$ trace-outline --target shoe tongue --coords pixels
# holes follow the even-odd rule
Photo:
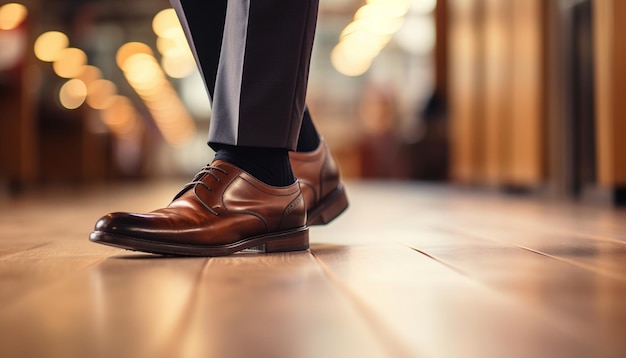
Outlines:
[[[215,167],[219,168],[228,172],[231,172],[235,170],[240,171],[241,171],[241,169],[234,165],[228,162],[221,160],[217,159],[219,160],[214,160],[210,165],[210,167]]]
[[[231,164],[225,161],[218,159],[216,160],[215,160],[209,165],[212,167],[218,167],[222,168],[224,166],[232,166]]]

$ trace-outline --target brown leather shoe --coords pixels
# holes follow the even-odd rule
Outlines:
[[[238,168],[226,162],[216,161],[200,171],[191,183],[187,184],[167,207],[144,214],[118,212],[109,214],[99,219],[90,237],[90,241],[132,250],[163,254],[202,256],[216,256],[227,255],[249,248],[255,248],[267,252],[306,250],[309,246],[308,228],[305,224],[306,214],[301,190],[298,183],[285,187],[273,187],[262,182]]]
[[[301,186],[307,212],[307,225],[323,225],[329,223],[346,210],[348,206],[348,202],[344,187],[341,182],[338,168],[332,155],[322,138],[317,149],[312,152],[289,152],[290,159],[293,171]]]

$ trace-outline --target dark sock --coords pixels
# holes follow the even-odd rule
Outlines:
[[[308,109],[306,109],[304,113],[302,124],[300,129],[296,152],[309,152],[314,150],[318,148],[320,141],[319,135],[313,123]]]
[[[234,165],[247,172],[256,178],[269,185],[276,186],[287,186],[295,183],[295,177],[292,171],[287,150],[283,149],[235,146],[220,144],[214,146],[216,150],[215,160],[222,160]]]

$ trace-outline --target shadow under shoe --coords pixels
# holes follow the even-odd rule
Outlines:
[[[302,193],[298,183],[284,187],[269,186],[233,165],[222,161],[216,161],[202,169],[190,183],[186,185],[167,207],[144,214],[120,212],[111,213],[98,220],[89,239],[94,242],[131,250],[160,254],[198,256],[221,256],[252,248],[266,252],[306,250],[309,246],[308,228],[305,224],[306,214]]]

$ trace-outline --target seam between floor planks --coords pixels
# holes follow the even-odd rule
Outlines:
[[[626,282],[626,277],[614,273],[608,270],[598,268],[586,263],[551,254],[523,245],[512,243],[502,240],[495,239],[472,233],[469,233],[462,230],[458,230],[447,228],[434,227],[435,229],[454,234],[456,234],[483,241],[501,244],[505,246],[514,247],[536,254],[552,259],[568,264],[583,270],[601,275],[624,282]]]
[[[254,255],[249,257],[235,255],[210,259],[202,272],[202,277],[193,293],[197,297],[190,301],[185,313],[189,319],[181,317],[174,333],[160,356],[168,357],[183,352],[192,356],[198,356],[199,352],[217,350],[214,354],[232,343],[230,338],[212,345],[211,340],[223,338],[224,330],[230,335],[252,338],[239,331],[229,332],[233,324],[238,325],[255,326],[262,322],[266,327],[263,332],[257,332],[265,339],[270,339],[264,343],[276,343],[275,333],[271,333],[272,323],[258,320],[269,312],[278,313],[282,317],[275,317],[279,322],[277,329],[285,328],[285,322],[304,324],[302,334],[313,333],[313,337],[304,338],[303,357],[311,353],[305,349],[311,344],[317,344],[318,351],[321,347],[318,335],[328,335],[326,331],[310,332],[312,323],[314,327],[316,319],[310,316],[316,312],[322,313],[322,320],[336,320],[343,317],[345,321],[335,322],[329,332],[338,330],[347,337],[337,336],[324,343],[331,344],[338,339],[342,340],[340,349],[362,350],[361,346],[366,347],[378,346],[386,353],[387,345],[371,331],[367,321],[344,294],[326,275],[310,251]],[[272,298],[289,299],[302,298],[301,306],[294,311],[291,303],[277,305]],[[278,345],[269,349],[277,354],[271,357],[287,357]],[[356,343],[351,335],[364,338],[368,344]],[[197,338],[212,332],[217,335],[208,340]],[[228,306],[225,313],[214,311],[222,305]],[[261,350],[255,353],[258,357],[268,347],[257,347]],[[236,310],[241,313],[232,313],[234,302],[238,302]],[[236,275],[235,283],[231,283],[232,275]],[[245,342],[249,345],[254,348],[254,342]],[[308,317],[309,321],[302,321],[302,317]],[[238,352],[247,348],[234,348]],[[295,278],[299,283],[292,287]],[[372,353],[368,353],[376,357],[382,356]],[[297,330],[287,335],[297,334]],[[303,295],[303,290],[310,291]],[[322,306],[324,311],[318,312]],[[337,356],[335,352],[329,356]],[[350,326],[353,330],[346,330]],[[231,352],[235,356],[241,355]]]
[[[378,336],[381,337],[387,349],[392,353],[391,357],[413,357],[417,354],[411,352],[404,342],[390,334],[396,330],[388,324],[376,314],[375,309],[372,308],[335,275],[329,267],[315,253],[312,249],[311,254],[328,279],[338,290],[342,294],[346,297],[349,302],[352,302],[355,309],[362,317],[364,321],[368,323],[368,328]]]
[[[562,329],[567,331],[581,342],[585,342],[597,346],[594,348],[597,352],[603,349],[613,350],[617,342],[611,341],[614,346],[606,347],[601,347],[596,344],[591,336],[595,331],[588,331],[587,323],[582,322],[578,319],[567,314],[563,311],[558,311],[549,306],[530,303],[515,293],[501,287],[497,284],[489,281],[481,274],[473,274],[453,263],[448,259],[443,258],[436,254],[428,253],[424,255],[447,266],[455,268],[455,271],[468,277],[493,292],[511,301],[521,305],[535,313],[535,315],[543,317],[549,317],[549,321]],[[479,237],[454,230],[438,229],[442,233],[454,234],[456,236],[465,237],[469,239],[496,244],[504,248],[515,249],[540,257],[581,272],[594,276],[599,275],[596,272],[590,271],[560,259],[531,250],[503,241]],[[416,244],[409,242],[402,244],[411,248],[418,253],[422,253],[422,249],[415,249]],[[623,282],[622,278],[615,281]],[[613,276],[607,279],[614,280]]]
[[[185,329],[186,327],[193,318],[193,314],[198,305],[201,295],[202,280],[209,268],[213,262],[211,258],[207,258],[198,274],[192,290],[189,294],[189,298],[187,303],[177,322],[172,325],[172,334],[168,335],[169,339],[160,347],[155,347],[154,352],[150,352],[145,356],[150,357],[157,357],[164,356],[162,352],[171,352],[176,347],[178,342],[182,339],[181,335],[184,335]]]
[[[50,241],[48,242],[36,244],[33,246],[28,247],[18,251],[10,253],[0,256],[0,262],[6,259],[9,259],[20,255],[32,250],[35,250],[49,245],[54,244],[54,241]]]
[[[521,300],[517,296],[501,290],[473,275],[469,272],[441,258],[405,243],[397,243],[400,245],[407,247],[417,254],[425,256],[474,282],[478,284],[492,293],[509,302],[515,305],[520,305],[531,312],[538,317],[549,317],[548,321],[568,333],[582,340],[585,337],[579,334],[576,330],[571,330],[568,324],[563,322],[563,319],[550,310],[545,309],[535,305],[529,305],[525,302]]]
[[[0,302],[0,318],[7,313],[11,311],[14,306],[19,305],[21,301],[27,300],[36,295],[45,293],[47,291],[53,290],[58,286],[62,285],[105,261],[105,260],[118,254],[124,250],[120,249],[119,251],[110,254],[106,256],[102,256],[95,259],[79,269],[68,274],[66,273],[62,278],[39,284],[36,289],[31,289],[24,291],[21,295],[14,298],[7,302]],[[53,244],[53,242],[41,245],[41,247]]]
[[[526,324],[532,319],[532,325],[540,325],[535,328],[544,327],[552,327],[549,341],[562,340],[565,336],[574,339],[571,346],[584,347],[585,352],[590,349],[587,342],[579,337],[576,331],[572,331],[571,329],[552,317],[548,319],[539,311],[530,306],[512,298],[511,296],[489,286],[473,277],[467,275],[450,265],[445,265],[439,260],[435,260],[430,256],[417,252],[412,248],[397,242],[387,242],[380,247],[380,243],[369,248],[386,248],[391,251],[406,250],[407,254],[403,257],[423,257],[419,264],[413,265],[413,260],[407,261],[410,273],[414,274],[406,277],[402,280],[405,286],[397,294],[404,297],[400,300],[401,306],[414,301],[405,295],[409,293],[416,294],[415,298],[419,301],[419,292],[413,292],[415,285],[432,290],[426,296],[441,296],[446,302],[450,303],[440,285],[432,285],[432,279],[422,275],[422,269],[440,267],[435,270],[438,274],[445,273],[442,278],[453,288],[461,287],[465,293],[470,293],[473,302],[483,309],[486,304],[494,309],[493,313],[497,317],[503,314],[517,323]],[[395,284],[388,285],[385,281],[374,281],[370,283],[360,283],[352,284],[344,281],[346,274],[335,274],[332,268],[324,263],[324,258],[318,258],[340,285],[345,286],[348,292],[357,291],[353,295],[358,300],[364,301],[364,307],[373,307],[372,310],[385,316],[383,322],[389,322],[396,335],[400,336],[414,344],[419,344],[415,348],[418,352],[423,353],[427,352],[425,356],[441,356],[438,344],[417,337],[415,332],[401,335],[397,334],[399,329],[405,329],[408,317],[415,314],[415,310],[422,312],[426,307],[409,305],[407,316],[400,319],[396,312],[397,308],[390,308],[379,305],[386,303],[378,298],[372,298],[364,299],[363,295],[369,290],[383,287],[392,288]],[[465,352],[464,356],[493,356],[493,349],[497,351],[502,349],[502,343],[497,343],[498,348],[491,348],[491,355],[483,352],[479,355],[477,351]],[[483,329],[493,329],[492,322],[487,316],[483,316],[476,322],[479,326],[482,324]],[[363,256],[364,250],[368,250],[367,246],[361,246],[347,247],[348,250],[357,250],[357,256]],[[387,276],[396,269],[384,270]],[[487,341],[478,341],[482,344],[492,345]],[[448,339],[460,338],[452,334]],[[372,273],[366,270],[360,274]],[[460,325],[464,321],[460,316]],[[538,349],[539,345],[529,349]],[[433,329],[440,329],[443,327],[433,327]],[[456,298],[451,301],[458,303]],[[446,312],[439,312],[445,316]],[[483,332],[477,333],[479,337]],[[505,312],[516,312],[510,314]],[[414,323],[419,324],[419,320]],[[559,346],[565,349],[565,346]],[[428,317],[425,322],[429,321]]]

